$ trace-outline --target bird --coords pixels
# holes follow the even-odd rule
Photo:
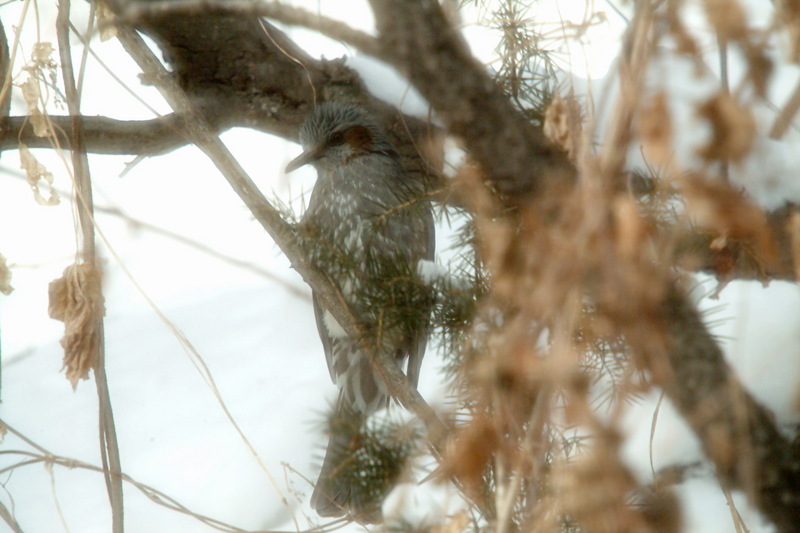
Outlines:
[[[359,447],[361,430],[368,417],[389,404],[389,394],[383,380],[375,371],[365,351],[371,349],[390,355],[405,372],[410,383],[416,388],[429,331],[430,291],[418,291],[413,284],[397,282],[413,277],[421,260],[433,261],[435,249],[435,231],[431,204],[419,179],[413,179],[405,170],[385,131],[373,115],[360,106],[326,101],[310,113],[300,128],[299,137],[303,152],[287,165],[287,174],[309,163],[317,170],[317,179],[299,225],[310,260],[335,283],[364,336],[353,339],[311,291],[314,314],[331,378],[339,389],[326,454],[310,502],[319,515],[325,517],[349,516],[364,523],[378,521],[379,512],[374,494],[358,484],[365,475],[351,473]]]

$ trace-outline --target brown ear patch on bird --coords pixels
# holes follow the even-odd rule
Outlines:
[[[356,125],[347,129],[344,133],[345,141],[351,146],[354,151],[367,151],[370,147],[372,143],[372,135],[368,128],[360,125]]]

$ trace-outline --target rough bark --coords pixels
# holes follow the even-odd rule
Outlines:
[[[332,100],[356,102],[366,107],[383,120],[391,139],[400,152],[405,166],[414,175],[427,180],[434,189],[442,186],[438,166],[429,163],[431,153],[425,153],[438,135],[437,129],[421,119],[397,113],[396,109],[370,94],[356,72],[347,67],[344,60],[319,60],[309,56],[276,27],[252,14],[211,9],[193,10],[176,15],[167,7],[163,10],[146,11],[138,13],[136,29],[150,36],[158,43],[180,86],[209,123],[227,127],[234,125],[255,128],[295,140],[301,123],[315,103]]]
[[[747,393],[726,363],[722,351],[705,326],[700,316],[683,294],[673,288],[664,302],[662,319],[667,328],[669,341],[668,354],[674,376],[665,386],[666,393],[701,440],[706,455],[713,460],[720,478],[728,487],[743,490],[763,513],[773,521],[779,530],[784,532],[797,531],[800,524],[800,460],[791,442],[778,431],[771,415]]]

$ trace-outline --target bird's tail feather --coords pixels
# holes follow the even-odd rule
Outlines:
[[[380,502],[370,495],[370,490],[362,485],[358,475],[359,465],[355,464],[358,458],[362,437],[361,433],[363,421],[362,417],[354,413],[344,414],[340,405],[339,414],[344,416],[332,423],[331,433],[320,473],[310,501],[311,506],[321,517],[340,517],[346,515],[363,524],[380,522]]]
[[[348,459],[352,436],[345,431],[336,431],[330,437],[319,477],[311,497],[311,505],[321,517],[337,517],[345,515],[349,511],[352,487],[347,477],[342,474],[344,464]]]

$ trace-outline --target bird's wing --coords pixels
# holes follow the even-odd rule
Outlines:
[[[312,301],[318,332],[324,349],[326,362],[328,367],[331,378],[335,383],[336,379],[333,368],[332,347],[332,342],[328,327],[324,321],[324,312],[314,292],[312,290]]]

